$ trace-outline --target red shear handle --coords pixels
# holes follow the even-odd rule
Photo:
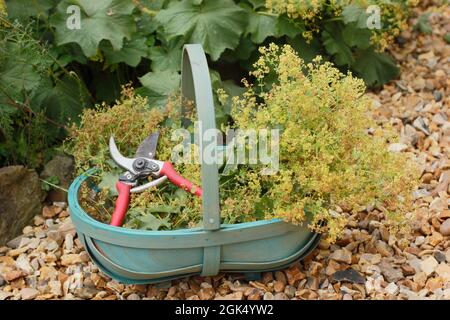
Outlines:
[[[117,226],[121,226],[127,212],[130,200],[130,194],[131,186],[120,181],[116,183],[116,188],[119,194],[115,204],[115,209],[111,221],[110,225]]]
[[[188,180],[179,175],[177,171],[173,168],[173,165],[169,162],[164,162],[164,164],[161,170],[160,174],[163,175],[167,176],[167,177],[172,183],[181,188],[187,191],[200,197],[202,194],[202,188],[198,187],[193,184]]]

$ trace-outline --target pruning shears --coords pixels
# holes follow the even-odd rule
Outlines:
[[[150,135],[139,145],[134,158],[127,158],[120,153],[112,136],[110,137],[109,146],[110,152],[113,159],[118,165],[126,170],[120,177],[116,184],[116,188],[118,192],[118,197],[115,204],[115,209],[113,213],[110,225],[117,226],[121,226],[128,210],[130,199],[130,193],[138,193],[150,188],[158,185],[168,180],[175,185],[199,197],[202,195],[202,189],[181,176],[168,161],[160,161],[155,159],[157,145],[160,133],[156,132]],[[144,179],[152,176],[153,180],[142,185],[138,185],[138,180]]]

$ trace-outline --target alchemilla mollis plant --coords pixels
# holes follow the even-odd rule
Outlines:
[[[363,81],[348,74],[343,74],[329,62],[323,62],[320,55],[306,65],[289,45],[280,47],[272,45],[260,48],[261,55],[250,75],[256,79],[255,85],[246,84],[247,90],[242,97],[235,97],[232,115],[238,128],[280,128],[280,170],[276,176],[257,175],[257,183],[262,191],[260,198],[271,204],[271,210],[265,210],[265,218],[281,218],[295,224],[310,220],[311,229],[328,232],[329,240],[335,240],[346,224],[345,216],[339,212],[353,212],[363,210],[370,205],[375,205],[385,213],[392,226],[401,227],[407,225],[407,213],[411,211],[412,195],[418,180],[418,170],[407,154],[389,153],[386,144],[396,139],[394,132],[388,128],[379,129],[369,116],[371,104],[364,95],[365,87]],[[268,89],[266,79],[275,73],[277,81]]]

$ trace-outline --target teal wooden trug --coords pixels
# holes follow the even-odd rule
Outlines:
[[[311,232],[306,225],[296,226],[277,219],[235,224],[220,224],[219,191],[219,178],[217,164],[202,163],[201,171],[203,194],[202,198],[203,228],[198,228],[168,231],[149,231],[128,229],[104,224],[90,217],[79,204],[78,195],[81,185],[88,180],[92,170],[76,178],[70,186],[68,199],[71,216],[79,237],[92,260],[102,272],[123,283],[154,283],[194,275],[211,276],[221,272],[241,272],[249,274],[283,268],[304,257],[315,248],[320,238],[319,234]],[[198,118],[202,123],[200,137],[206,129],[215,128],[215,116],[212,91],[207,61],[201,45],[185,45],[183,52],[182,65],[182,95],[188,101],[194,101],[198,111]]]

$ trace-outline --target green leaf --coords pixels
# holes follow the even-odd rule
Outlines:
[[[47,178],[42,180],[41,183],[41,189],[45,191],[49,191],[54,188],[52,185],[59,185],[60,182],[58,177],[56,176],[51,176]]]
[[[140,82],[142,83],[143,87],[137,89],[136,92],[141,95],[148,97],[149,103],[159,106],[163,106],[167,101],[169,95],[173,93],[179,89],[181,77],[179,73],[174,71],[166,70],[164,71],[150,72],[139,78]]]
[[[157,11],[158,10],[162,9],[165,3],[169,1],[167,0],[139,0],[139,4],[148,9]]]
[[[394,60],[388,55],[384,53],[378,53],[371,46],[371,48],[357,52],[356,61],[352,66],[352,69],[356,71],[358,75],[362,77],[368,86],[373,86],[378,87],[397,77],[399,74],[399,69]]]
[[[168,216],[163,219],[158,218],[154,215],[148,210],[146,210],[146,214],[138,217],[136,218],[139,222],[139,227],[140,229],[151,230],[156,231],[163,227],[170,229],[171,225],[170,221]]]
[[[252,5],[255,10],[262,8],[265,8],[266,0],[248,0]]]
[[[276,17],[272,16],[265,15],[254,11],[250,9],[251,10],[247,10],[248,14],[248,22],[247,29],[244,35],[251,34],[251,39],[254,43],[258,44],[263,42],[267,37],[274,36],[276,33],[276,27],[277,21]]]
[[[70,43],[60,46],[53,46],[49,48],[50,54],[55,57],[62,66],[65,66],[74,61],[75,61],[81,64],[87,64],[88,60],[82,51],[79,45],[75,43]]]
[[[132,1],[122,0],[62,0],[57,7],[57,11],[50,19],[51,25],[55,28],[56,38],[56,43],[60,45],[74,42],[79,44],[86,56],[90,57],[95,55],[100,42],[108,39],[115,50],[121,50],[124,38],[131,39],[132,34],[136,31],[136,27],[132,13],[134,6]],[[74,4],[80,6],[81,20],[81,29],[69,29],[67,26],[67,19],[71,16],[65,12],[68,7]]]
[[[113,160],[111,159],[109,159],[105,161],[110,167],[111,168],[114,170],[120,170],[120,168],[117,163]]]
[[[7,2],[7,7],[8,17],[12,20],[16,19],[21,20],[28,22],[27,19],[30,17],[38,17],[42,16],[46,17],[48,14],[48,10],[52,8],[56,4],[56,0],[11,0]]]
[[[147,212],[152,213],[178,213],[180,212],[180,208],[178,207],[167,205],[163,205],[159,204],[157,205],[153,205],[149,206],[146,210],[146,214]]]
[[[429,22],[429,18],[431,14],[432,13],[424,13],[420,15],[416,24],[415,26],[414,24],[414,29],[426,34],[431,34],[433,30]]]
[[[213,60],[217,60],[226,48],[232,49],[236,48],[239,43],[240,36],[244,32],[246,17],[245,11],[234,3],[232,0],[205,0],[199,5],[195,5],[191,0],[184,0],[179,2],[174,1],[169,4],[168,8],[159,12],[156,18],[163,27],[169,39],[179,36],[183,36],[186,43],[200,43]]]
[[[265,216],[266,213],[271,211],[272,209],[273,211],[273,200],[267,196],[263,196],[255,205],[255,213],[254,211],[255,217],[259,220],[263,220]]]
[[[234,62],[238,60],[244,61],[249,59],[254,51],[258,48],[257,47],[251,39],[247,35],[247,37],[242,38],[238,46],[234,51],[228,50],[224,53],[228,56],[226,56],[227,61],[229,61]]]
[[[245,88],[237,85],[236,84],[234,81],[230,80],[224,80],[226,81],[222,81],[222,86],[226,93],[231,97],[238,96],[242,95],[245,91]]]
[[[26,62],[19,59],[16,62],[12,59],[7,59],[0,67],[0,83],[4,86],[12,91],[17,92],[24,90],[31,90],[37,87],[41,78],[40,74],[36,71],[32,64]]]
[[[444,38],[444,40],[448,43],[450,43],[450,32],[448,33],[446,33],[443,38]]]
[[[303,37],[297,37],[293,39],[288,38],[288,42],[297,52],[302,59],[307,63],[311,62],[317,55],[321,55],[323,48],[318,38],[314,38],[309,44]]]
[[[120,97],[121,91],[122,90],[121,86],[125,84],[127,80],[124,80],[124,73],[123,68],[117,68],[116,72],[110,72],[107,70],[102,70],[98,67],[92,67],[93,73],[92,82],[95,87],[95,97],[97,101],[104,101],[108,103],[113,102]]]
[[[358,5],[354,4],[350,4],[346,6],[345,6],[342,13],[343,20],[346,24],[355,22],[357,27],[362,29],[367,28],[367,21],[368,17],[366,13],[365,9]]]
[[[140,63],[142,57],[147,57],[149,49],[146,44],[146,38],[141,35],[140,37],[135,36],[130,40],[125,40],[122,49],[116,51],[112,46],[110,42],[102,41],[100,47],[106,59],[106,63],[109,65],[117,64],[123,62],[130,66],[135,67]]]
[[[228,80],[222,81],[220,74],[214,70],[210,70],[210,77],[213,91],[214,95],[214,100],[216,120],[216,124],[219,129],[222,125],[226,125],[230,118],[231,111],[232,105],[232,97],[237,97],[244,93],[245,89],[235,84],[233,80]],[[225,101],[219,101],[217,94],[218,89],[223,89],[228,96],[228,99]]]
[[[183,39],[180,37],[172,40],[167,43],[160,46],[154,46],[149,49],[149,57],[152,62],[151,67],[153,71],[181,71],[181,62],[183,43]]]
[[[306,30],[303,21],[299,20],[295,21],[291,19],[284,15],[281,16],[277,18],[276,31],[275,35],[278,37],[284,36],[285,35],[291,38],[294,38],[299,35]]]
[[[42,84],[33,99],[31,104],[35,107],[37,106],[46,113],[47,117],[61,123],[70,122],[76,122],[80,119],[77,117],[88,103],[88,96],[78,79],[66,76],[57,80],[55,85],[47,84]]]
[[[359,28],[353,23],[345,25],[343,29],[342,33],[345,43],[352,47],[356,47],[362,49],[368,49],[371,45],[370,40],[372,33],[369,29],[365,28]]]
[[[149,35],[153,33],[158,29],[159,25],[158,21],[152,16],[151,16],[144,14],[139,14],[141,15],[136,15],[136,23],[138,32]]]
[[[336,64],[340,66],[351,65],[354,61],[353,55],[350,47],[346,43],[344,38],[343,33],[344,28],[342,24],[338,23],[327,23],[321,35],[323,43],[327,51],[330,55],[334,56]]]
[[[101,181],[98,186],[101,189],[105,189],[109,190],[110,195],[113,196],[117,196],[118,194],[115,186],[119,179],[119,175],[118,173],[108,172],[110,173],[105,173],[102,177]]]
[[[181,77],[178,72],[170,71],[159,71],[157,72],[150,72],[139,78],[139,79],[143,86],[155,93],[160,95],[165,96],[169,95],[175,91],[179,89],[180,81]]]

